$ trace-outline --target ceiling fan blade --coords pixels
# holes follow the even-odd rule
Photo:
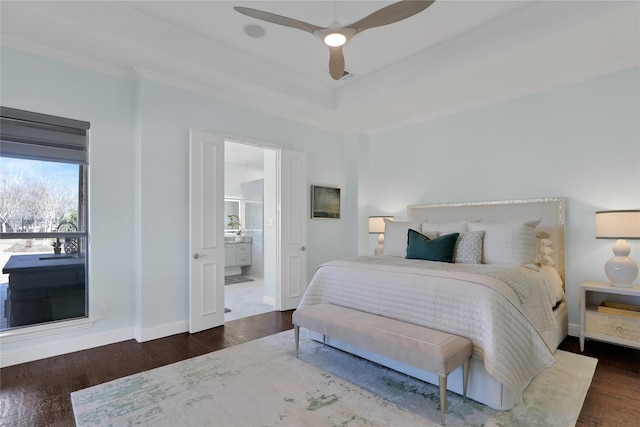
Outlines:
[[[422,11],[433,4],[436,0],[404,0],[392,4],[381,9],[346,27],[352,28],[359,32],[372,28],[386,25],[400,21],[410,17]]]
[[[330,51],[329,69],[331,77],[335,80],[339,80],[343,77],[345,68],[345,62],[343,53],[342,46],[336,47],[329,47]]]
[[[233,7],[236,11],[247,16],[257,19],[276,24],[288,27],[299,29],[313,34],[314,31],[324,29],[324,27],[321,27],[301,21],[264,11],[245,7]]]

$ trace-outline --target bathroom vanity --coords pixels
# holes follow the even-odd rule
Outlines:
[[[250,237],[245,237],[240,240],[236,240],[230,241],[225,238],[225,276],[242,274],[241,267],[251,265],[252,261],[252,241]]]

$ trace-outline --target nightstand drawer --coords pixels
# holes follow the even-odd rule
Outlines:
[[[630,318],[619,316],[603,314],[591,310],[587,310],[586,315],[586,332],[589,333],[613,336],[624,339],[640,341],[640,319]]]

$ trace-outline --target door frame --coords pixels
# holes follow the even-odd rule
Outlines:
[[[209,133],[192,129],[190,133],[199,132],[222,142],[222,154],[226,141],[258,147],[275,151],[275,168],[276,194],[274,223],[275,231],[275,256],[276,260],[275,275],[275,310],[280,311],[295,308],[306,288],[306,271],[307,267],[306,244],[306,217],[303,211],[307,201],[307,178],[306,153],[289,150],[284,150],[283,146],[222,133]],[[288,222],[286,236],[289,241],[283,243],[283,209],[286,216],[294,215],[299,221]],[[223,282],[221,287],[219,282],[215,287],[215,292],[209,291],[218,295],[216,306],[221,302],[224,309],[224,287]],[[221,167],[215,168],[216,181],[224,183],[225,168],[223,158]],[[222,190],[213,203],[213,209],[223,208],[224,196],[224,184]],[[224,243],[223,233],[224,228],[221,216],[216,221],[219,242]],[[286,275],[287,282],[283,283],[284,271],[291,272],[291,259],[295,262],[293,270],[297,273],[293,281],[291,273]],[[211,328],[224,325],[224,312],[221,321],[218,316],[216,323],[207,327]],[[190,300],[194,285],[190,274],[189,284]],[[293,164],[283,164],[283,158],[292,159]],[[222,262],[224,266],[224,245],[222,245]],[[194,315],[190,306],[189,319]],[[189,210],[193,209],[190,197]],[[190,270],[195,263],[191,259]],[[200,257],[194,256],[197,262]],[[190,177],[192,172],[190,167]]]
[[[285,149],[280,145],[258,140],[221,133],[224,142],[229,142],[257,147],[275,152],[276,184],[276,215],[274,219],[275,233],[275,253],[276,265],[273,279],[275,283],[275,296],[274,307],[275,311],[282,311],[296,308],[299,301],[302,297],[307,285],[306,227],[305,216],[306,209],[298,209],[297,213],[300,217],[301,235],[299,241],[283,242],[283,199],[287,198],[287,207],[291,208],[291,194],[283,195],[284,187],[291,191],[291,183],[287,183],[283,176],[285,171],[290,172],[288,166],[282,164],[284,158],[288,160],[293,156],[302,159],[304,182],[299,203],[305,206],[308,200],[307,187],[307,176],[306,153],[293,150]],[[299,269],[294,269],[298,274],[294,281],[288,274],[287,282],[283,284],[284,266],[289,271],[290,263],[299,261]]]

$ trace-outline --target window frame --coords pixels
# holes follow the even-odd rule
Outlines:
[[[77,238],[79,243],[78,251],[84,258],[84,315],[11,327],[0,332],[0,337],[7,342],[44,335],[54,332],[63,332],[91,326],[95,321],[91,320],[90,303],[89,274],[89,185],[88,181],[89,171],[88,152],[90,123],[86,122],[4,107],[0,107],[3,128],[0,132],[1,146],[0,157],[15,158],[27,160],[64,163],[78,166],[77,231],[19,232],[0,232],[0,240],[25,239],[54,239]]]

